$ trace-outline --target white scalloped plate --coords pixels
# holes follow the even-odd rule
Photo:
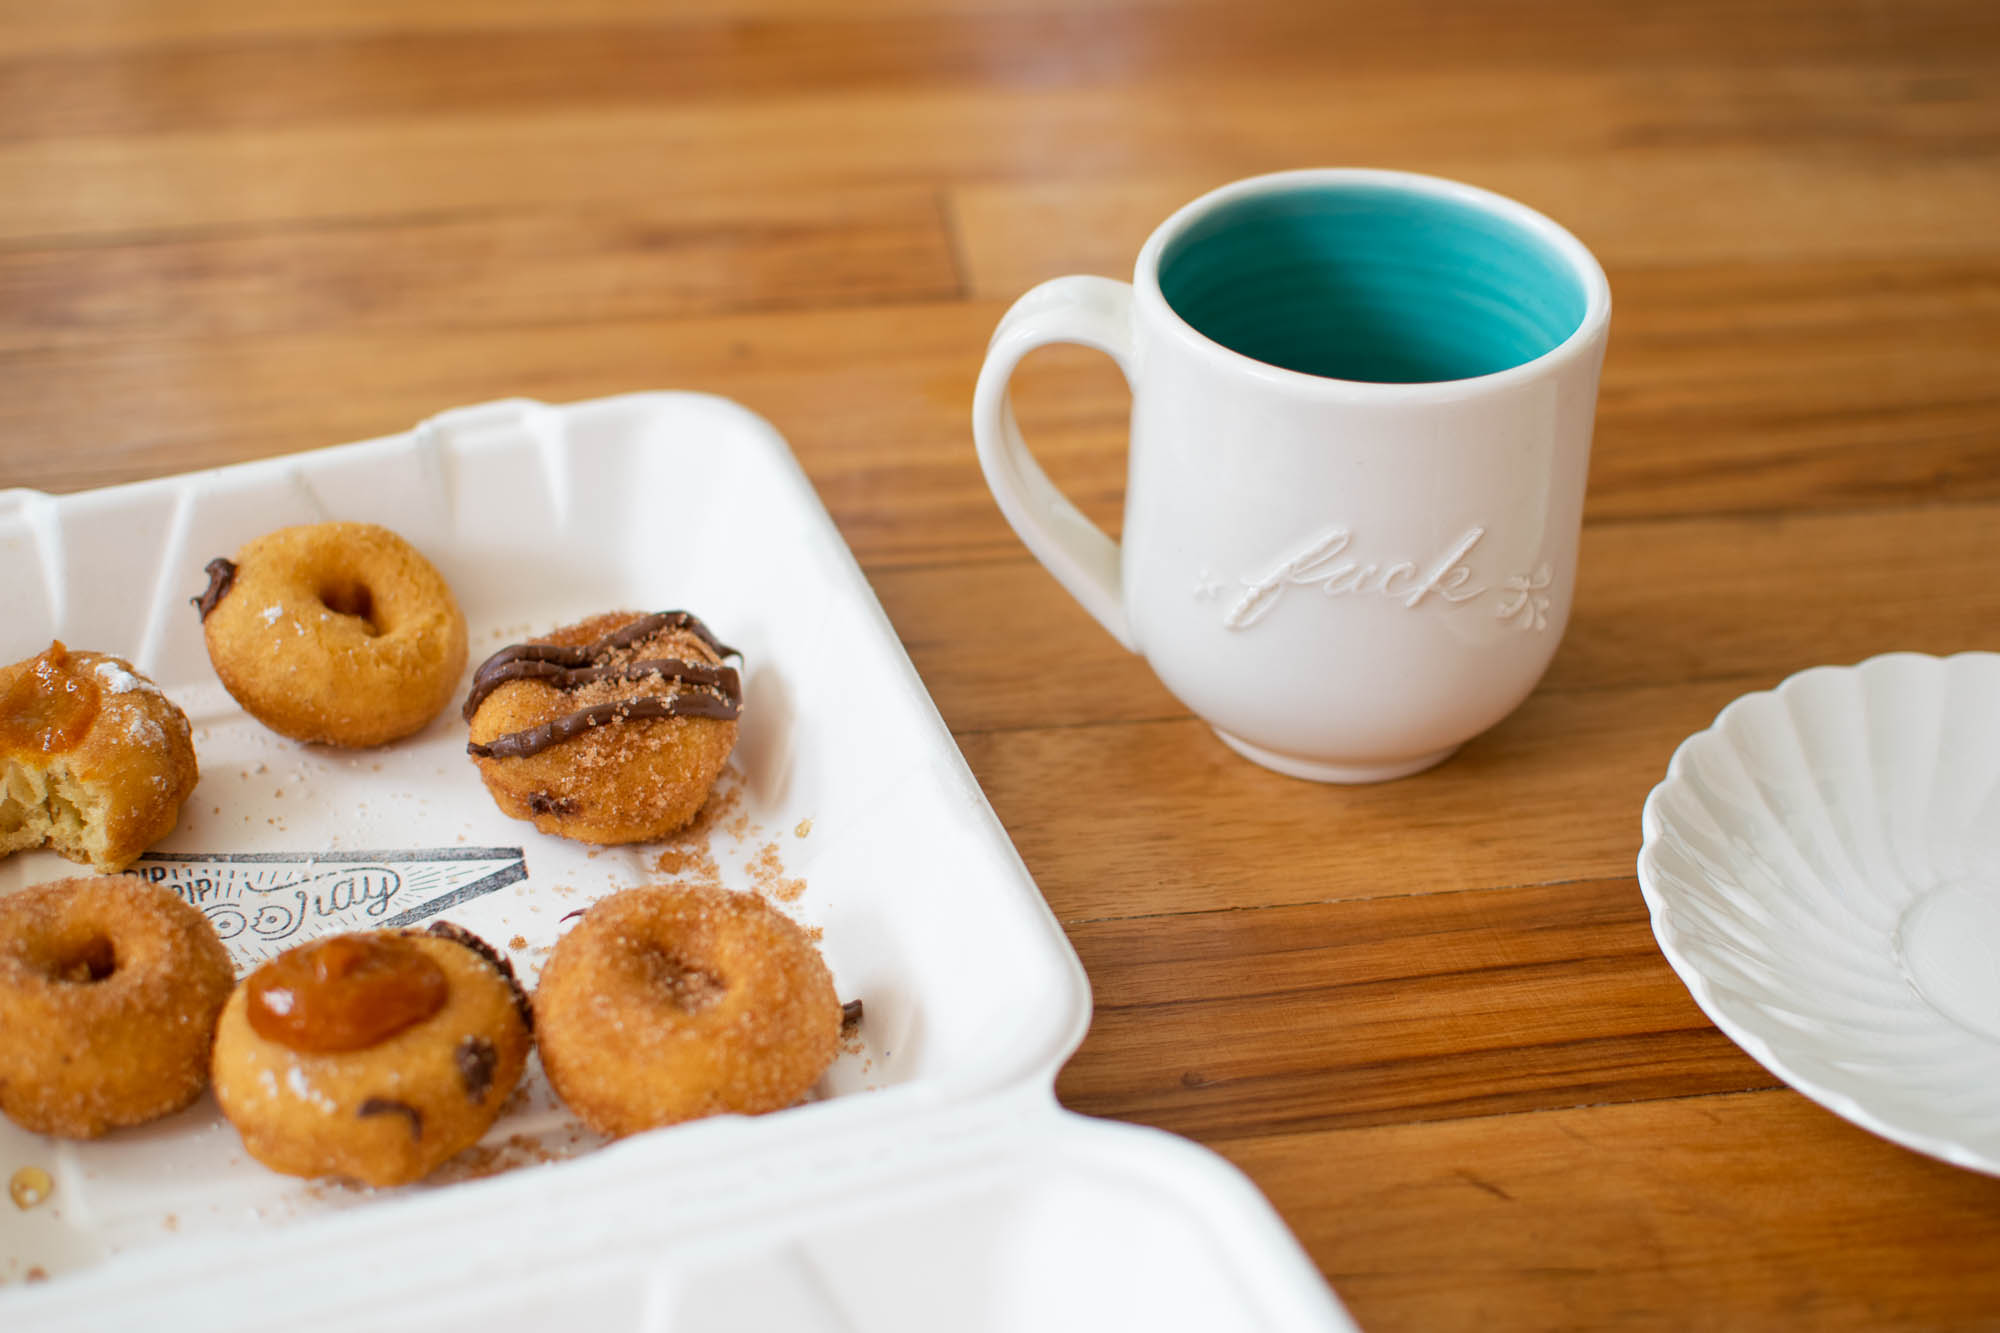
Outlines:
[[[1850,1121],[1897,1143],[1963,1167],[2000,1176],[2000,653],[1967,653],[1945,658],[1898,652],[1845,668],[1817,667],[1729,704],[1710,727],[1684,741],[1645,803],[1638,875],[1660,947],[1701,1008],[1734,1041],[1792,1087]]]

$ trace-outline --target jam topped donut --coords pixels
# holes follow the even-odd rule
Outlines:
[[[192,601],[200,615],[211,662],[231,696],[266,727],[297,740],[349,747],[381,745],[421,730],[448,703],[463,670],[467,654],[465,621],[443,577],[411,544],[387,529],[364,523],[330,522],[282,529],[248,543],[233,559],[219,558],[208,564],[209,587]]]
[[[688,612],[610,612],[496,653],[478,668],[463,712],[471,727],[469,750],[498,806],[512,817],[532,820],[541,831],[601,845],[661,839],[687,824],[698,811],[733,748],[743,695],[740,674],[724,660],[738,655]]]
[[[379,1186],[414,1182],[474,1142],[491,1126],[522,1074],[530,1044],[531,1012],[507,961],[481,939],[445,922],[423,930],[337,935],[296,947],[263,964],[231,994],[216,1033],[213,1070],[217,1100],[253,1156],[276,1171],[299,1176],[339,1176]]]
[[[121,659],[104,654],[68,650],[59,640],[38,656],[0,669],[0,855],[47,845],[66,858],[106,872],[121,869],[174,828],[182,804],[197,784],[198,770],[187,716],[152,683]]]

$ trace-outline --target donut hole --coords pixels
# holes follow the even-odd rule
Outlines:
[[[676,1008],[691,1015],[717,1004],[727,992],[727,984],[715,974],[666,949],[651,946],[642,952],[640,959],[648,988],[664,996]]]
[[[351,580],[339,580],[324,585],[318,590],[317,597],[325,607],[337,614],[352,617],[362,622],[370,636],[379,636],[384,630],[377,616],[373,594],[366,584]]]
[[[50,973],[58,981],[80,985],[96,983],[107,979],[118,969],[114,947],[108,937],[98,934],[73,943],[59,950],[50,960]]]

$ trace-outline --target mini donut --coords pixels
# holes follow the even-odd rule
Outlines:
[[[58,640],[45,653],[0,669],[0,855],[50,845],[59,855],[103,871],[119,871],[175,827],[181,805],[199,780],[188,717],[151,682],[122,659],[100,653],[69,650]]]
[[[211,586],[192,601],[200,614],[213,668],[232,697],[259,722],[292,739],[352,748],[381,745],[419,731],[448,703],[466,663],[465,619],[442,576],[413,546],[386,528],[352,521],[283,528],[250,542],[231,560],[219,557],[207,566]]]
[[[601,900],[559,941],[541,974],[534,1001],[543,1066],[555,1091],[588,1126],[616,1137],[716,1113],[758,1114],[791,1106],[801,1099],[832,1063],[841,1039],[843,1013],[830,974],[804,930],[756,896],[682,885],[629,889]]]
[[[650,613],[610,612],[500,651],[478,667],[463,712],[470,725],[469,751],[498,807],[512,818],[531,820],[540,831],[594,844],[621,844],[657,840],[685,826],[700,809],[733,748],[743,696],[739,673],[722,661],[739,653],[718,641],[697,617],[682,611]]]
[[[203,913],[165,889],[131,876],[70,879],[37,885],[0,898],[0,1110],[27,1130],[69,1138],[95,1138],[116,1127],[138,1125],[193,1103],[207,1083],[209,1048],[219,1014],[235,980],[230,958]]]
[[[477,936],[444,922],[425,930],[369,932],[329,937],[296,947],[262,965],[230,994],[216,1031],[212,1062],[216,1099],[251,1155],[274,1171],[301,1177],[337,1176],[380,1187],[418,1180],[484,1135],[521,1078],[531,1043],[531,1010],[509,963]]]

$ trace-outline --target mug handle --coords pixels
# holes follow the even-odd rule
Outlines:
[[[1129,283],[1093,276],[1068,276],[1047,281],[1029,290],[1005,313],[993,336],[977,383],[972,414],[973,436],[984,475],[999,508],[1029,550],[1063,586],[1124,648],[1136,652],[1122,596],[1119,547],[1054,486],[1027,448],[1012,408],[1008,384],[1017,365],[1032,349],[1062,341],[1091,347],[1110,355],[1131,388],[1135,374],[1131,311],[1133,290]]]

